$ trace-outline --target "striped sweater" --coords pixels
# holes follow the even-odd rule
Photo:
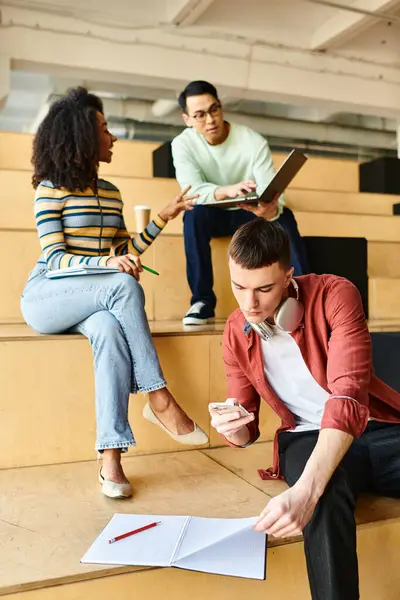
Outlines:
[[[79,191],[70,192],[64,188],[55,187],[50,181],[45,180],[38,186],[35,196],[35,217],[42,253],[38,262],[47,264],[49,270],[64,268],[77,264],[100,265],[105,266],[110,254],[120,255],[131,253],[138,256],[148,248],[166,224],[158,215],[143,232],[131,238],[126,228],[123,216],[123,204],[119,190],[109,182],[99,179],[97,196],[90,187],[83,192]]]

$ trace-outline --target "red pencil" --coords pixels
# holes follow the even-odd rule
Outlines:
[[[120,535],[115,537],[115,538],[110,539],[108,543],[110,544],[130,536],[141,532],[154,527],[161,523],[161,521],[157,522],[154,522],[147,525],[141,527],[137,529]]]

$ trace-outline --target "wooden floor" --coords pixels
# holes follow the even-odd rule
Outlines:
[[[79,560],[94,539],[115,512],[126,512],[226,517],[253,516],[259,514],[265,503],[265,494],[200,452],[194,451],[124,459],[124,468],[133,485],[134,495],[131,500],[118,502],[105,498],[100,492],[96,462],[29,468],[22,470],[4,470],[0,472],[0,489],[1,507],[0,538],[3,542],[0,566],[0,593],[33,588],[38,586],[82,580],[90,574],[100,576],[133,570],[80,564]]]
[[[125,573],[136,575],[149,569],[80,564],[80,559],[95,538],[115,512],[167,514],[219,517],[244,517],[257,515],[271,498],[287,487],[281,482],[265,482],[258,478],[256,468],[270,466],[272,455],[272,443],[259,443],[243,451],[230,448],[162,454],[143,457],[124,458],[124,468],[134,488],[133,498],[126,501],[114,501],[104,497],[97,482],[97,464],[92,461],[80,463],[4,470],[0,472],[0,534],[1,546],[0,577],[0,595],[10,594],[19,598],[18,592],[38,589],[43,594],[46,588],[53,588],[53,595],[39,595],[37,598],[59,598],[57,585],[78,583]],[[212,576],[211,581],[218,586],[223,581],[230,593],[238,584],[250,594],[252,589],[257,592],[253,597],[262,598],[279,589],[273,564],[278,557],[280,562],[278,569],[282,575],[282,552],[287,550],[287,560],[294,553],[293,575],[303,572],[297,583],[300,598],[309,598],[301,538],[293,538],[282,541],[269,538],[270,573],[264,583],[247,581],[246,586],[234,579]],[[389,540],[395,534],[400,544],[400,502],[391,500],[365,498],[360,504],[358,515],[361,539],[381,535]],[[198,574],[178,573],[171,575],[171,569],[156,569],[163,578],[167,574],[191,585],[198,579]],[[374,600],[394,600],[400,596],[400,577],[391,578],[397,585],[389,596],[377,595]],[[131,593],[135,599],[136,583],[141,587],[141,580],[131,576]],[[79,595],[64,596],[74,598],[87,598],[82,587]],[[386,522],[392,525],[390,536],[385,528]],[[36,599],[36,595],[28,594],[25,600]],[[200,595],[190,594],[190,598],[205,598]],[[288,598],[293,596],[278,595],[273,598]],[[294,546],[293,550],[285,549],[288,544]],[[374,531],[378,524],[382,529]],[[373,596],[361,596],[369,600]]]

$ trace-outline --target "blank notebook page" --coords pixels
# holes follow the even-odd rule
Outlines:
[[[115,514],[81,560],[82,563],[148,566],[169,566],[173,552],[186,520],[185,516],[167,517],[160,515],[141,515]],[[156,521],[161,521],[160,525],[118,541],[112,544],[107,543],[110,539]]]
[[[257,579],[263,580],[265,576],[266,534],[256,532],[248,527],[246,530],[241,529],[234,534],[220,541],[216,541],[211,545],[201,550],[199,550],[187,556],[175,560],[175,566],[186,569],[204,571],[216,574],[227,575]],[[255,519],[251,519],[251,527]]]
[[[219,541],[238,532],[243,531],[252,527],[256,521],[256,517],[235,519],[211,518],[191,517],[190,521],[185,533],[182,543],[176,556],[175,560],[185,557],[198,551],[210,546]]]

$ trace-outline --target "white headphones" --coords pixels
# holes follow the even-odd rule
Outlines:
[[[289,297],[282,301],[277,308],[274,314],[274,322],[276,327],[285,332],[290,333],[296,330],[302,321],[304,314],[304,308],[302,304],[299,300],[299,290],[297,282],[292,278],[290,282],[293,286],[296,293],[296,298]],[[272,325],[265,320],[264,322],[257,324],[250,323],[253,329],[265,340],[270,339],[274,334],[274,330]]]

